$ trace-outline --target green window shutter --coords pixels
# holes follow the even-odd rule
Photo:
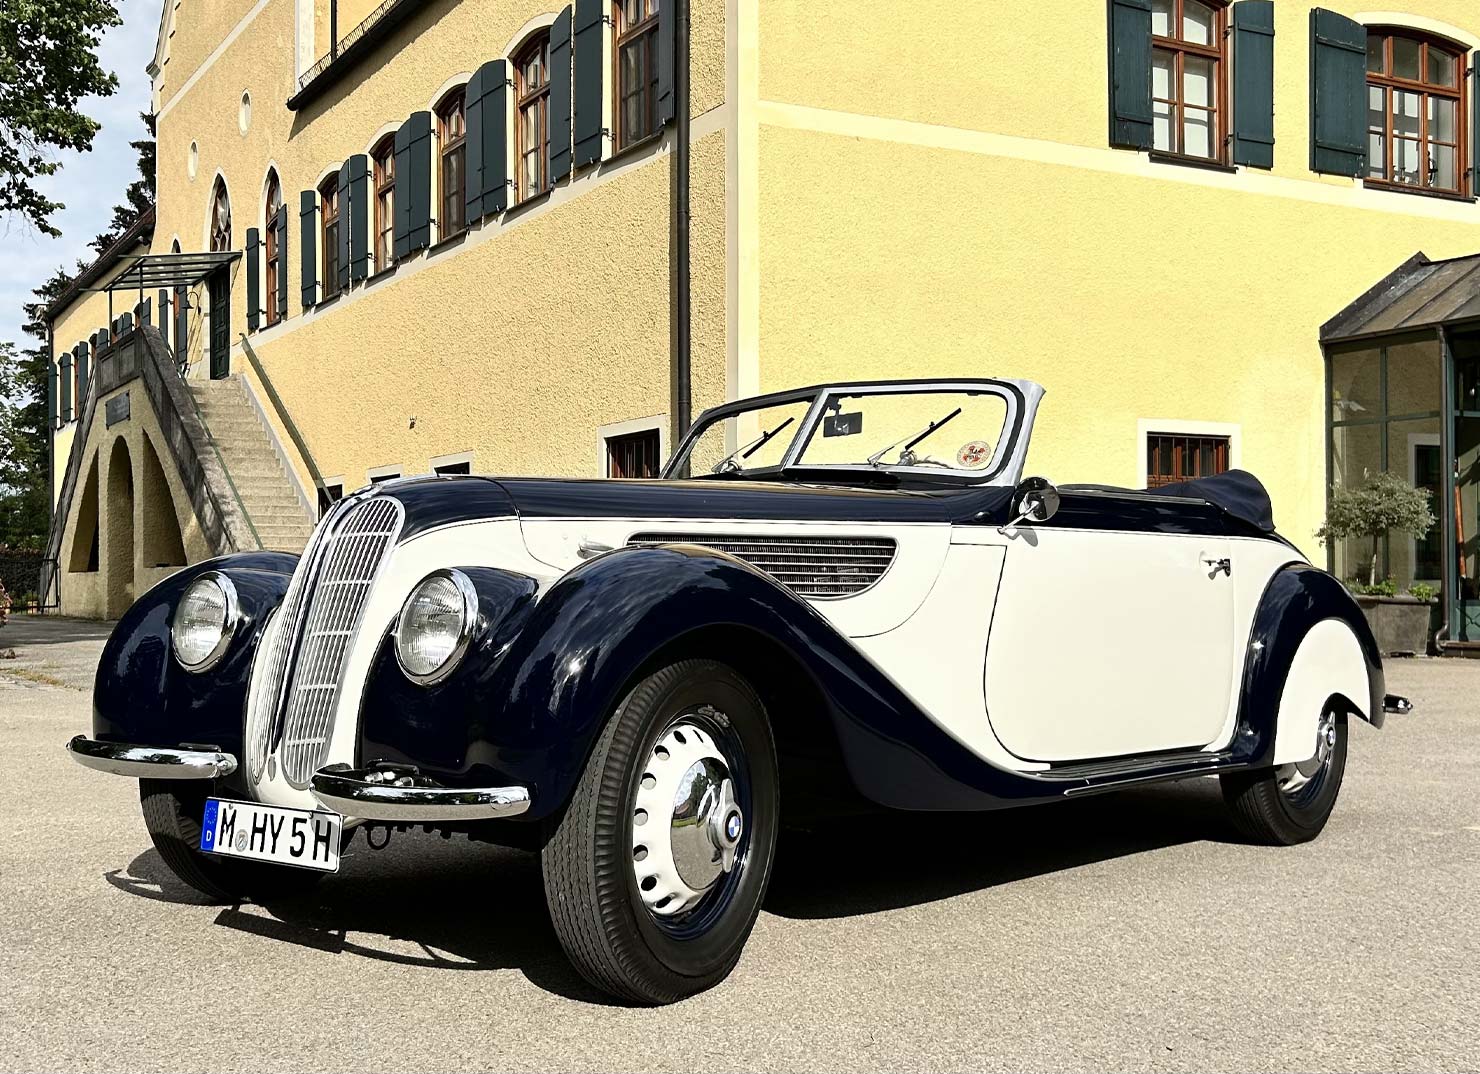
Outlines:
[[[1317,8],[1310,12],[1311,169],[1316,172],[1360,177],[1365,171],[1366,109],[1366,30],[1361,24],[1329,10]]]
[[[246,232],[245,261],[246,285],[246,316],[248,331],[256,331],[260,326],[260,292],[261,246],[258,228],[248,228]]]
[[[76,386],[77,409],[80,414],[84,407],[89,380],[90,350],[88,342],[78,344],[76,372]]]
[[[189,337],[188,333],[189,291],[185,286],[177,286],[175,292],[174,353],[177,364],[185,364]]]
[[[676,30],[676,20],[673,3],[660,3],[658,29],[658,53],[657,92],[658,120],[660,125],[672,122],[675,116],[675,93],[674,89]]]
[[[317,300],[317,274],[318,204],[317,191],[305,190],[300,192],[300,233],[301,305],[305,310],[314,306]]]
[[[1471,135],[1470,148],[1470,179],[1469,194],[1480,195],[1480,54],[1470,60],[1474,65],[1470,73],[1470,95],[1469,99]]]
[[[54,362],[48,361],[47,366],[47,413],[48,427],[54,429],[58,427],[59,405],[58,394],[59,378],[57,366]]]
[[[345,164],[349,175],[348,186],[342,188],[341,198],[348,194],[348,204],[341,206],[341,228],[348,224],[348,268],[350,280],[364,280],[369,274],[369,210],[371,198],[369,187],[369,159],[367,154],[355,154]]]
[[[1233,46],[1233,163],[1267,169],[1273,166],[1274,138],[1274,0],[1240,0],[1232,6]]]
[[[409,182],[410,168],[410,121],[406,120],[397,130],[394,137],[395,168],[397,177],[397,186],[393,204],[393,256],[398,262],[409,254],[410,208]]]
[[[551,28],[550,59],[550,91],[548,100],[550,173],[552,184],[569,176],[572,165],[571,121],[572,107],[571,33],[572,21],[572,10],[568,5],[559,12]]]
[[[604,129],[602,122],[606,65],[603,61],[603,0],[575,0],[572,28],[573,116],[572,125],[573,149],[572,163],[575,168],[600,161]]]
[[[397,199],[406,203],[406,255],[431,245],[431,167],[432,131],[431,112],[419,111],[411,115],[401,129],[406,132],[405,168],[399,151],[397,163]]]
[[[487,139],[485,128],[485,77],[491,65],[487,62],[474,72],[465,87],[465,165],[464,186],[465,190],[464,221],[468,227],[480,220],[484,214],[483,195],[485,186],[484,161]]]
[[[1110,0],[1109,19],[1109,86],[1110,144],[1147,150],[1153,143],[1153,122],[1151,80],[1152,45],[1151,20],[1151,0]]]
[[[340,168],[337,181],[338,217],[337,238],[337,269],[338,289],[341,293],[349,288],[351,275],[351,235],[353,230],[350,218],[350,191],[351,168],[349,161],[345,161]]]
[[[276,248],[278,259],[278,266],[275,296],[269,296],[269,301],[275,301],[278,320],[287,318],[288,311],[287,258],[288,242],[287,205],[280,205],[272,225],[276,230]],[[165,301],[162,291],[159,304],[161,323],[165,318]]]
[[[73,361],[74,355],[71,350],[63,354],[60,365],[60,384],[61,420],[64,425],[73,420],[72,402],[73,370]]]
[[[162,288],[157,291],[157,304],[159,312],[159,329],[161,341],[167,349],[170,345],[170,334],[171,326],[169,322],[169,293],[166,289]],[[95,351],[98,346],[95,342]]]

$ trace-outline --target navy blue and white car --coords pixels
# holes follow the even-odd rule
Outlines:
[[[727,404],[704,413],[657,480],[426,477],[375,485],[345,498],[322,520],[302,556],[249,552],[185,568],[144,595],[118,623],[98,668],[93,731],[67,747],[83,765],[139,779],[143,812],[158,853],[183,882],[220,901],[285,895],[334,871],[352,831],[426,827],[539,850],[549,912],[572,963],[595,985],[633,1003],[668,1003],[721,982],[738,960],[767,891],[779,825],[810,799],[846,797],[897,810],[984,810],[1046,802],[1155,781],[1217,774],[1239,827],[1258,842],[1295,845],[1320,833],[1338,796],[1353,718],[1375,726],[1407,703],[1386,694],[1375,640],[1347,590],[1275,532],[1264,488],[1241,471],[1152,490],[1062,485],[1022,475],[1042,388],[1020,380],[969,379],[821,385]]]

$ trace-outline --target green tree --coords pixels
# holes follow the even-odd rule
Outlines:
[[[90,245],[99,255],[104,252],[155,203],[156,160],[155,117],[152,113],[140,113],[140,118],[147,130],[148,137],[129,143],[138,155],[137,165],[140,176],[126,187],[124,203],[114,207],[111,221],[108,229],[93,239]]]
[[[78,101],[89,95],[108,96],[117,89],[117,79],[99,65],[96,52],[103,31],[121,22],[116,6],[108,0],[3,0],[0,4],[0,212],[17,215],[41,232],[54,237],[61,233],[50,223],[52,214],[63,206],[45,196],[36,185],[36,178],[54,174],[60,166],[53,153],[58,150],[89,151],[100,124],[77,110]]]
[[[1389,472],[1365,473],[1365,484],[1356,487],[1338,486],[1331,490],[1325,524],[1316,533],[1323,543],[1346,538],[1370,538],[1372,547],[1368,584],[1376,586],[1380,539],[1389,532],[1407,533],[1421,539],[1435,524],[1428,491],[1412,485],[1399,476]]]

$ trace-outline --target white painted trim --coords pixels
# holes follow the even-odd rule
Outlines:
[[[401,124],[393,121],[382,125],[365,145],[363,152],[368,156],[373,156],[374,150],[383,139],[394,136]]]
[[[1179,419],[1143,419],[1138,419],[1137,428],[1138,462],[1138,479],[1137,488],[1145,488],[1148,480],[1147,459],[1148,435],[1155,434],[1226,437],[1229,442],[1229,468],[1241,468],[1241,424]]]
[[[725,401],[738,399],[739,375],[739,203],[739,183],[740,163],[738,141],[738,120],[741,114],[737,106],[739,87],[739,16],[740,0],[726,0],[725,17],[725,97],[732,121],[726,129],[725,162],[725,304],[726,314],[725,337],[726,354]]]
[[[737,19],[735,120],[733,125],[738,160],[736,179],[736,228],[737,288],[735,318],[737,325],[735,398],[744,398],[760,394],[759,321],[760,300],[759,199],[760,172],[759,155],[760,124],[766,120],[760,96],[760,20],[758,5],[740,0]]]
[[[344,163],[342,160],[323,167],[311,184],[317,197],[319,188],[326,179],[332,175],[337,176],[341,169]]]
[[[270,0],[258,0],[253,6],[186,80],[158,110],[156,120],[160,121],[174,106],[216,62],[260,13],[268,6]]]
[[[1408,481],[1416,487],[1416,462],[1417,448],[1421,446],[1436,447],[1441,446],[1441,438],[1439,433],[1407,433]],[[1417,565],[1416,540],[1411,534],[1407,536],[1410,568]],[[1441,578],[1421,578],[1415,575],[1413,582],[1426,582],[1437,587],[1443,583]],[[1442,516],[1447,505],[1436,503],[1437,513],[1436,525],[1442,530]]]
[[[445,97],[454,90],[465,86],[472,77],[473,72],[466,71],[455,75],[445,80],[430,99],[430,103],[425,106],[425,110],[432,113],[433,121],[433,138],[436,134],[435,127],[437,109]]]
[[[293,87],[296,92],[299,78],[316,62],[314,34],[315,22],[315,0],[295,0],[295,57]]]
[[[1274,175],[1258,169],[1241,169],[1233,173],[1156,163],[1144,152],[1084,146],[762,100],[757,105],[761,125],[1032,162],[1341,207],[1411,217],[1474,224],[1476,211],[1473,204],[1366,187],[1357,179],[1337,184],[1315,176],[1300,178]],[[742,151],[742,162],[752,162],[755,154]]]
[[[539,31],[550,29],[558,16],[555,11],[532,16],[513,36],[507,44],[500,56],[511,62],[515,54],[522,49],[530,37]]]
[[[435,474],[440,467],[466,463],[471,473],[474,454],[471,450],[464,452],[435,456],[429,458],[429,473]]]
[[[368,484],[378,479],[393,479],[401,477],[404,472],[404,467],[400,464],[387,464],[380,466],[367,468],[366,475],[366,483]]]
[[[1470,32],[1439,20],[1406,12],[1384,11],[1359,12],[1350,16],[1355,21],[1366,26],[1382,25],[1407,28],[1428,33],[1448,39],[1469,49],[1480,49],[1480,38]]]
[[[302,310],[271,327],[261,330],[254,338],[254,345],[260,349],[317,318],[333,316],[352,305],[367,293],[372,293],[453,257],[457,257],[513,229],[524,226],[603,185],[671,153],[673,146],[673,128],[669,124],[661,137],[649,145],[597,166],[584,169],[570,180],[556,185],[540,200],[485,219],[481,225],[468,230],[463,241],[439,250],[422,251],[397,264],[393,274],[388,274],[370,288],[360,284],[343,291],[331,306]],[[696,117],[691,124],[691,137],[695,142],[725,129],[731,120],[731,109],[722,104]],[[323,176],[338,170],[338,165],[324,171]]]
[[[607,478],[611,477],[607,447],[607,441],[612,438],[650,431],[657,431],[659,440],[659,468],[666,462],[669,453],[670,419],[667,413],[606,424],[598,427],[596,438],[596,476]]]

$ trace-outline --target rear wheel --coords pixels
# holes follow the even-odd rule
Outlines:
[[[755,922],[769,880],[779,817],[779,781],[772,733],[760,699],[747,682],[728,666],[707,660],[687,660],[667,666],[639,682],[611,715],[563,816],[553,824],[541,854],[547,902],[558,937],[576,969],[596,987],[635,1003],[666,1004],[708,988],[724,979],[735,965]]]
[[[1223,773],[1220,778],[1223,795],[1239,831],[1252,841],[1269,845],[1292,845],[1313,839],[1322,831],[1334,807],[1344,774],[1347,749],[1347,725],[1345,715],[1328,710],[1318,722],[1314,756],[1306,761],[1254,770]]]
[[[208,855],[199,850],[202,820],[207,789],[189,782],[142,779],[139,786],[143,816],[154,845],[162,860],[179,880],[216,903],[234,903],[249,898],[260,901],[289,897],[308,891],[322,878],[319,872],[267,863],[242,861]]]

